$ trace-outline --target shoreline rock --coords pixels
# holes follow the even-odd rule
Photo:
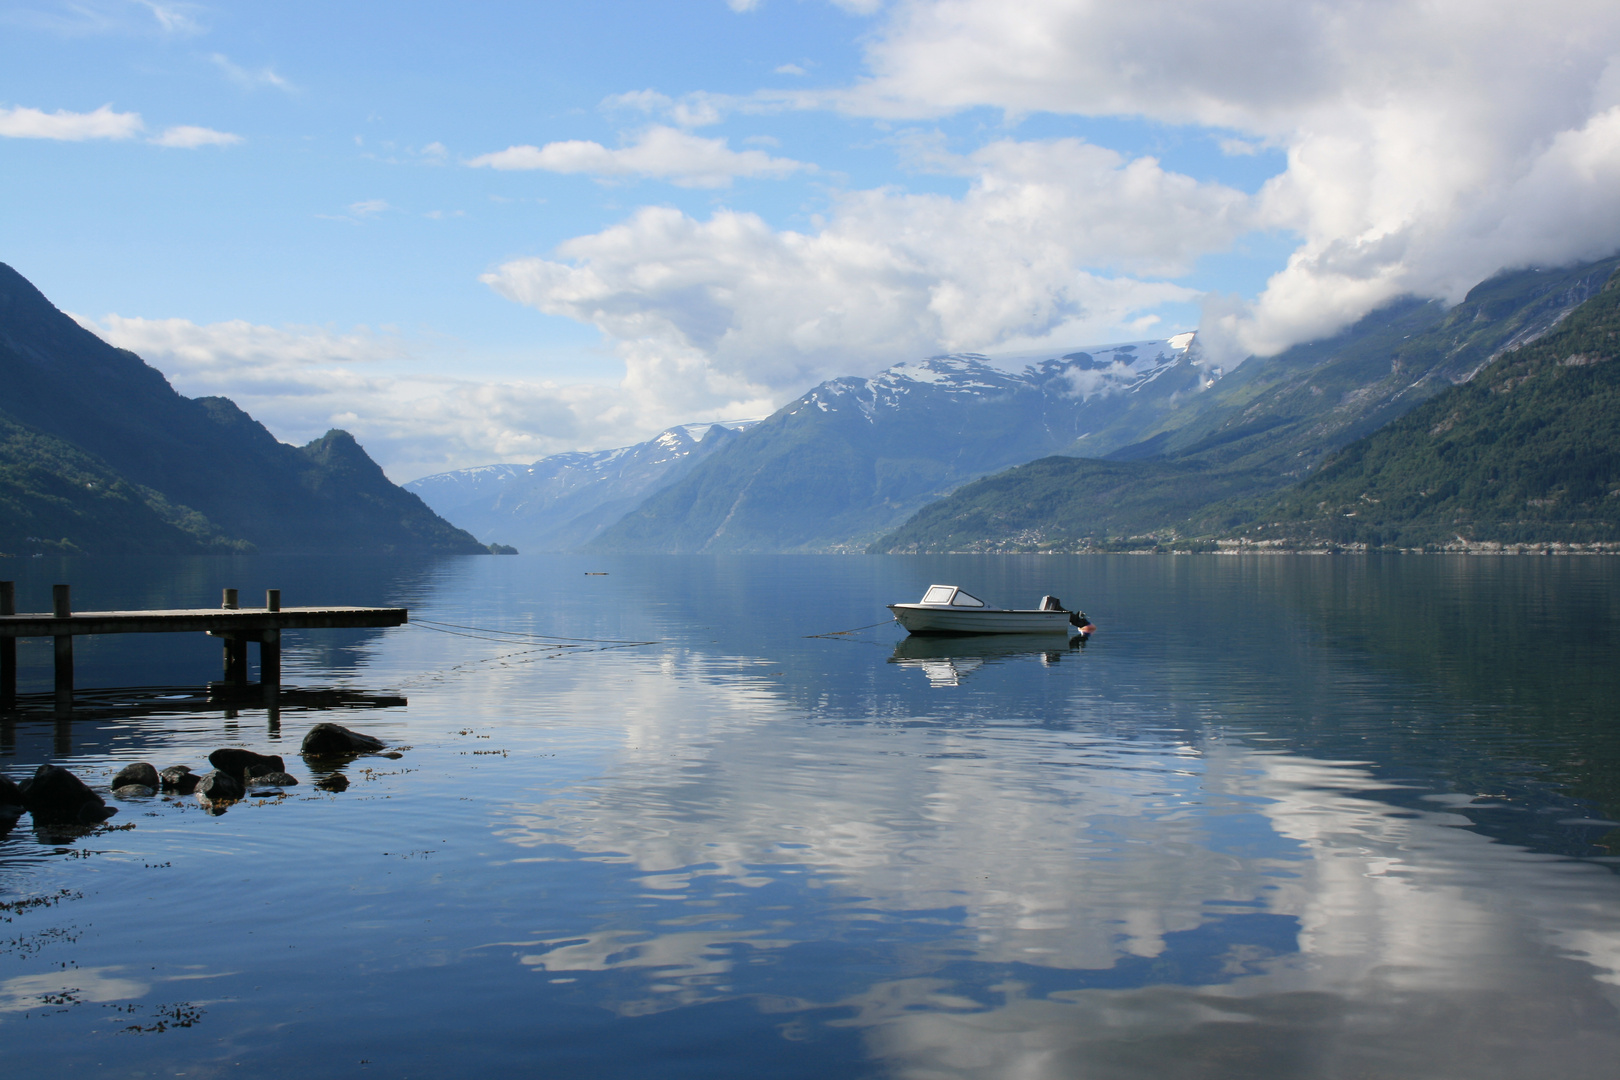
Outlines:
[[[376,752],[384,749],[385,744],[375,737],[356,732],[333,723],[320,723],[311,728],[301,743],[300,754],[307,757],[331,757],[354,756]]]
[[[137,785],[155,789],[161,787],[161,779],[155,767],[147,762],[138,762],[125,766],[114,775],[109,786],[115,793],[119,788],[132,785]]]
[[[245,787],[241,781],[223,770],[215,769],[199,779],[194,792],[197,797],[209,802],[229,802],[241,800],[246,794]]]
[[[31,779],[18,786],[24,791],[24,804],[36,821],[90,825],[98,824],[117,813],[117,809],[106,806],[105,801],[70,771],[50,764],[42,764]]]

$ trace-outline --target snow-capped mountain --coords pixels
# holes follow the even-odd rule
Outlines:
[[[1012,363],[1032,359],[1030,353],[993,357],[976,353],[949,354],[896,364],[871,378],[843,377],[828,381],[811,390],[790,408],[811,407],[824,411],[853,406],[872,421],[883,412],[904,409],[918,390],[960,397],[983,397],[1034,389],[1062,400],[1085,402],[1139,392],[1175,372],[1198,372],[1203,386],[1219,378],[1221,369],[1205,366],[1197,349],[1194,331],[1167,338],[1081,349],[1054,357],[1038,354],[1018,372],[1009,369]]]
[[[431,475],[404,485],[442,516],[462,526],[483,541],[511,544],[523,551],[565,551],[577,548],[653,493],[681,478],[691,467],[720,448],[757,420],[682,425],[666,430],[647,442],[609,450],[560,453],[527,464],[495,464]]]
[[[1201,361],[1193,333],[1166,339],[1132,342],[1052,355],[993,358],[969,352],[899,363],[871,377],[842,377],[822,383],[710,457],[597,537],[592,548],[631,551],[807,551],[851,549],[968,480],[1043,456],[1071,451],[1078,441],[1108,430],[1104,452],[1138,441],[1154,416],[1219,379],[1220,372]],[[1119,423],[1127,412],[1140,422]]]

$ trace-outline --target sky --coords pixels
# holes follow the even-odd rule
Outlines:
[[[1454,300],[1498,269],[1600,258],[1620,248],[1620,4],[1582,0],[1133,0],[598,0],[594,3],[170,3],[163,0],[0,0],[0,257],[91,330],[147,359],[185,395],[226,394],[290,443],[346,427],[399,482],[453,468],[631,444],[674,424],[763,416],[822,381],[940,352],[1022,353],[1198,331],[1205,351],[1227,365],[1330,332],[1403,294]]]

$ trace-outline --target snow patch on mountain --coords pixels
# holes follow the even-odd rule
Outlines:
[[[818,385],[790,408],[790,414],[809,407],[826,413],[853,408],[874,424],[886,413],[905,408],[913,396],[926,393],[989,396],[1030,390],[1085,401],[1101,396],[1137,392],[1171,370],[1184,365],[1204,368],[1199,382],[1206,387],[1221,376],[1220,368],[1206,367],[1193,331],[1170,337],[1092,347],[1054,356],[1048,353],[1011,354],[995,358],[981,353],[954,353],[898,363],[869,378],[841,377]],[[1010,370],[1005,365],[1021,361],[1025,361],[1022,370]]]

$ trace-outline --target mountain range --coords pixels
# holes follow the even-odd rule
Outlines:
[[[1453,308],[1410,300],[1393,304],[1328,340],[1303,344],[1274,358],[1249,360],[1199,398],[1187,399],[1105,458],[1054,455],[981,479],[930,505],[871,547],[879,551],[1067,551],[1206,540],[1307,547],[1344,541],[1382,547],[1502,538],[1587,542],[1606,540],[1618,511],[1587,490],[1608,471],[1606,456],[1620,448],[1611,431],[1619,412],[1599,391],[1607,370],[1595,359],[1559,380],[1541,378],[1534,393],[1519,393],[1511,422],[1484,405],[1507,400],[1489,395],[1525,363],[1547,368],[1549,351],[1603,358],[1606,315],[1620,258],[1570,268],[1525,270],[1492,277]],[[1370,479],[1356,471],[1375,461],[1408,477],[1425,500],[1445,491],[1457,500],[1417,523],[1360,501]],[[1430,426],[1449,450],[1419,449],[1413,426],[1438,409],[1457,416]],[[1511,472],[1528,502],[1510,507],[1492,495]],[[1503,427],[1536,434],[1510,443],[1497,434]],[[1551,446],[1564,456],[1558,469],[1544,460]],[[1466,437],[1480,443],[1463,453],[1455,440]],[[1589,401],[1564,399],[1589,389]],[[1541,480],[1528,479],[1534,461]]]
[[[844,377],[824,382],[741,435],[601,533],[587,550],[677,552],[803,552],[860,550],[875,537],[970,479],[1067,448],[1138,401],[1165,402],[1206,385],[1219,374],[1203,365],[1193,334],[1170,339],[1129,343],[1038,360],[1017,372],[1005,371],[980,354],[954,354],[897,364],[870,378]]]
[[[283,444],[227,398],[185,398],[134,353],[112,347],[61,312],[13,268],[0,263],[0,551],[11,553],[395,552],[487,553],[469,533],[434,515],[420,499],[394,485],[349,434],[337,429],[301,448]]]
[[[554,454],[529,464],[497,464],[430,475],[402,485],[445,518],[456,522],[483,541],[513,545],[527,552],[563,552],[580,547],[634,508],[649,495],[683,478],[696,464],[726,445],[757,420],[681,425],[633,446],[601,451]]]
[[[1195,334],[1015,358],[956,353],[897,364],[873,376],[829,379],[763,420],[680,425],[634,446],[442,473],[396,488],[347,433],[335,431],[303,448],[284,445],[226,398],[184,399],[136,355],[109,346],[57,310],[8,266],[0,275],[0,551],[481,551],[512,542],[530,551],[712,552],[1057,551],[1196,544],[1443,546],[1454,541],[1617,543],[1606,454],[1617,453],[1606,379],[1616,257],[1578,266],[1507,271],[1477,285],[1459,305],[1400,299],[1336,334],[1225,370],[1206,359]]]

